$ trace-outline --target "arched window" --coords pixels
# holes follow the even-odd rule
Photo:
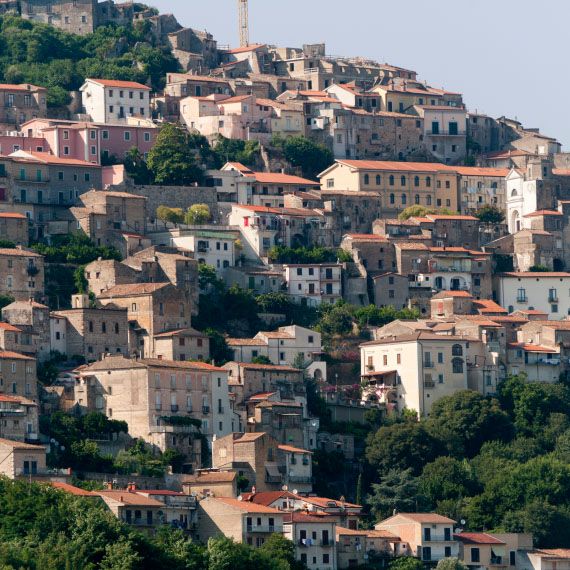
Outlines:
[[[419,205],[420,203],[420,196],[416,194],[415,197],[414,201],[416,205]]]
[[[402,199],[402,205],[406,205],[407,202],[407,198],[405,194],[402,194],[401,201]]]
[[[460,358],[453,358],[452,361],[452,369],[454,374],[459,374],[463,373],[464,364],[462,359]]]
[[[415,176],[414,181],[414,185],[415,187],[419,187],[420,183],[420,179],[419,176]]]
[[[432,202],[432,198],[431,195],[428,195],[426,199],[426,204],[429,206],[431,206]]]
[[[452,347],[452,356],[463,356],[463,349],[461,345],[459,344],[454,344]]]
[[[377,186],[381,185],[381,177],[380,175],[376,175],[376,184]]]
[[[491,185],[492,190],[493,189],[497,189],[498,187],[498,186],[497,182],[493,182]]]
[[[395,195],[392,193],[389,198],[390,204],[394,204],[395,202]]]
[[[370,181],[370,176],[367,174],[365,174],[364,177],[364,185],[369,185]]]
[[[431,187],[431,177],[427,176],[429,177],[426,177],[426,185],[427,187]]]
[[[394,175],[390,175],[389,180],[390,187],[391,186],[393,186],[395,182],[395,179]]]
[[[517,190],[515,189],[513,189],[511,193],[511,197],[514,197],[518,195]]]
[[[405,186],[406,184],[406,178],[405,176],[401,176],[401,186]]]

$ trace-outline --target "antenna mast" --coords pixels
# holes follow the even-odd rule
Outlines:
[[[248,0],[238,0],[239,18],[239,33],[240,47],[244,47],[249,45],[249,29],[248,6]]]

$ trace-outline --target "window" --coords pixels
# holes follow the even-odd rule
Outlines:
[[[421,204],[420,203],[420,196],[416,194],[414,198],[414,203],[417,205]]]
[[[395,196],[394,194],[390,194],[389,199],[390,204],[395,204]]]
[[[415,187],[419,187],[420,183],[420,179],[419,176],[415,176],[414,179],[414,185]]]
[[[397,364],[401,364],[401,354],[399,353],[397,353],[397,357],[396,361],[397,359]]]
[[[149,132],[145,132],[144,135],[144,141],[146,142],[150,142],[151,138],[151,136]]]
[[[527,299],[526,294],[526,289],[524,288],[519,288],[517,291],[517,302],[526,302]]]
[[[381,185],[381,177],[380,175],[376,175],[376,184],[377,186]]]
[[[368,174],[365,174],[364,177],[364,185],[369,185],[370,183],[370,178]]]
[[[388,357],[387,355],[383,355],[383,364],[384,366],[388,365]]]
[[[438,352],[438,363],[441,364],[444,362],[444,354],[442,352]]]
[[[471,548],[471,561],[474,562],[480,562],[480,549],[478,548]]]
[[[90,180],[90,173],[86,173],[85,172],[84,177],[85,182],[89,182]]]
[[[402,193],[401,200],[402,205],[406,205],[407,203],[407,197],[404,193],[403,195]]]
[[[390,175],[389,180],[389,184],[390,186],[394,186],[395,182],[395,177],[392,175]]]
[[[406,176],[401,176],[401,185],[403,188],[406,184]]]
[[[463,360],[460,358],[453,358],[452,361],[452,365],[453,373],[456,374],[462,374],[464,369]]]
[[[451,557],[451,547],[447,546],[444,549],[444,556],[447,557]]]
[[[131,135],[130,131],[125,131],[124,134],[124,140],[126,141],[130,141],[131,139]]]
[[[461,345],[457,344],[456,344],[452,346],[452,355],[455,356],[463,356],[463,348]]]

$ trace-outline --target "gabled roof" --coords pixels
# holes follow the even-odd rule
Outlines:
[[[217,483],[224,483],[233,482],[237,477],[237,472],[233,471],[222,471],[218,472],[199,472],[194,475],[185,477],[182,484],[199,484],[206,483],[210,484]]]
[[[528,218],[532,217],[551,216],[562,216],[564,215],[560,212],[556,210],[548,210],[544,209],[542,210],[538,210],[525,215],[522,217]]]
[[[104,79],[99,79],[87,78],[86,81],[98,84],[105,87],[115,88],[136,89],[150,91],[151,89],[145,85],[141,84],[137,82],[116,80]]]
[[[104,498],[121,503],[125,505],[165,508],[165,504],[155,499],[139,494],[135,492],[118,490],[107,490],[105,491],[100,491],[95,493],[103,498]]]
[[[436,299],[455,298],[472,298],[472,296],[469,292],[465,291],[457,291],[453,290],[451,291],[442,291],[433,296],[432,299]]]
[[[486,533],[480,533],[462,532],[453,535],[455,539],[466,544],[489,544],[494,545],[504,544],[506,543]]]
[[[230,507],[249,513],[269,514],[278,515],[282,515],[282,512],[276,509],[263,505],[237,499],[222,497],[208,498],[208,500],[220,502]]]
[[[102,292],[99,296],[99,298],[127,297],[152,294],[172,284],[165,282],[163,283],[144,283],[122,284],[116,285]]]
[[[53,481],[48,484],[52,487],[70,494],[75,496],[88,497],[94,497],[99,496],[95,493],[64,482]]]
[[[399,513],[378,523],[378,525],[384,525],[388,524],[396,518],[400,517],[414,522],[428,524],[452,524],[456,522],[454,520],[436,513]]]
[[[280,372],[302,373],[303,372],[299,369],[287,366],[260,364],[239,362],[230,362],[226,364],[225,363],[224,368],[228,367],[231,365],[237,365],[244,369],[248,370],[252,370]]]
[[[256,51],[261,48],[266,47],[266,44],[252,44],[247,46],[243,46],[227,50],[219,50],[223,53],[228,54],[233,54],[246,53],[252,51]]]
[[[313,452],[300,448],[288,445],[278,445],[278,448],[283,451],[288,453],[292,453],[307,454],[311,455],[314,453]]]

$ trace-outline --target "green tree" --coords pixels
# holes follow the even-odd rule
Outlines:
[[[459,457],[465,456],[472,457],[476,455],[485,441],[496,439],[501,440],[507,440],[512,437],[514,430],[509,416],[500,409],[499,402],[495,399],[487,398],[473,391],[465,390],[440,399],[433,404],[430,416],[426,423],[426,427],[433,437],[438,438],[445,447],[453,454]]]
[[[224,536],[214,538],[210,538],[207,545],[209,560],[209,565],[208,570],[251,570],[251,552],[245,544],[236,543],[231,539]]]
[[[398,557],[391,561],[388,566],[389,570],[424,570],[424,564],[418,558],[410,556],[404,556],[402,557]]]
[[[148,155],[147,164],[154,177],[155,184],[177,186],[187,186],[201,181],[203,175],[201,169],[197,165],[192,151],[188,143],[187,134],[179,125],[165,123],[161,128],[154,145]]]
[[[366,501],[376,519],[382,519],[391,515],[394,509],[403,512],[417,512],[419,509],[419,503],[421,499],[419,492],[418,480],[414,477],[411,469],[402,470],[390,469],[385,475],[380,478],[380,482],[376,484],[372,484],[372,493],[368,496]]]
[[[252,363],[256,364],[265,365],[271,365],[273,364],[270,359],[266,356],[265,355],[261,355],[256,357],[252,359]]]
[[[456,557],[451,557],[447,558],[444,558],[438,561],[436,568],[436,570],[467,570],[467,566]]]
[[[132,147],[127,153],[124,160],[124,164],[126,172],[133,180],[136,185],[147,185],[153,183],[153,176],[143,156],[137,147]]]
[[[301,168],[304,176],[312,180],[316,180],[318,175],[330,166],[334,161],[334,156],[331,150],[323,144],[315,142],[303,136],[288,137],[283,144],[283,151],[286,159],[290,162],[292,166]]]
[[[100,568],[103,570],[137,570],[140,566],[142,559],[141,555],[135,551],[132,544],[127,539],[123,538],[117,542],[107,545],[105,549],[105,555],[101,563]]]
[[[209,206],[206,204],[193,204],[188,210],[185,216],[185,223],[189,225],[200,225],[205,223],[211,220],[211,214]]]
[[[448,215],[456,215],[457,211],[453,211],[447,208],[433,208],[417,205],[413,205],[406,208],[399,214],[398,219],[403,220],[407,220],[413,217],[424,217],[429,214]]]
[[[330,306],[321,309],[324,311],[320,318],[316,329],[323,334],[328,336],[343,335],[351,334],[353,327],[353,312],[350,306],[342,302],[337,302],[334,306]]]
[[[158,219],[162,221],[166,225],[168,223],[174,224],[176,226],[184,222],[185,216],[182,209],[178,208],[172,208],[162,205],[157,208],[156,215]]]
[[[397,424],[382,427],[375,433],[370,436],[367,443],[366,456],[368,461],[381,475],[388,473],[391,469],[402,470],[410,469],[413,475],[419,475],[425,465],[436,458],[440,449],[437,441],[424,427],[421,423],[411,423]]]
[[[489,205],[484,205],[475,213],[475,217],[477,217],[481,222],[488,223],[501,224],[505,219],[505,215],[503,211],[495,206]]]

